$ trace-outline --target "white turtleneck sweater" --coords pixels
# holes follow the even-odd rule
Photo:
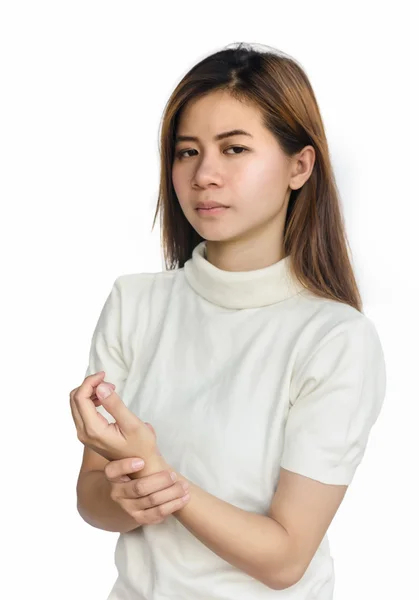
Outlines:
[[[197,246],[183,268],[170,271],[121,275],[115,280],[93,333],[87,375],[102,370],[130,410],[154,426],[160,451],[170,465],[195,484],[219,498],[245,510],[266,515],[278,483],[281,467],[327,484],[350,484],[365,451],[369,434],[381,410],[386,388],[386,372],[382,347],[373,321],[351,306],[317,297],[302,287],[291,275],[288,256],[266,268],[239,273],[218,269],[206,259],[206,241]],[[334,566],[326,534],[302,579],[291,587],[277,592],[225,561],[200,542],[172,514],[162,523],[120,534],[114,555],[118,576],[107,600],[263,600],[267,599],[302,600],[332,600],[334,584]],[[113,423],[114,419],[101,406],[100,412]]]

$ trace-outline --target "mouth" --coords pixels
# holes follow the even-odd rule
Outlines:
[[[226,211],[229,207],[221,206],[214,206],[216,207],[206,208],[198,208],[196,209],[198,214],[203,215],[207,215],[218,214]]]

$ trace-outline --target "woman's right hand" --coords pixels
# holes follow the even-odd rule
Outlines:
[[[111,485],[111,498],[116,502],[134,519],[141,525],[157,524],[163,522],[167,516],[184,507],[189,501],[190,497],[180,481],[174,482],[171,478],[169,471],[162,471],[135,479],[130,479],[129,475],[140,471],[143,467],[133,469],[132,464],[133,458],[125,458],[108,462],[104,469],[105,475]]]

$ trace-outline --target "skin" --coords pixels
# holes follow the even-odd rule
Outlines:
[[[163,522],[168,515],[178,510],[186,505],[190,497],[187,493],[190,485],[185,481],[177,481],[171,477],[169,473],[165,471],[158,472],[151,475],[141,477],[140,481],[132,482],[129,476],[141,471],[143,467],[133,468],[131,458],[109,461],[104,470],[106,477],[111,485],[111,498],[116,502],[133,518],[140,524],[155,524]]]
[[[105,475],[111,485],[111,498],[141,525],[161,522],[169,515],[185,506],[191,498],[186,493],[189,487],[188,481],[178,479],[177,475],[164,459],[157,446],[155,430],[150,423],[144,422],[128,409],[115,390],[115,385],[105,381],[105,373],[100,371],[85,378],[81,385],[70,392],[70,408],[77,432],[78,439],[86,446],[109,461],[104,468]],[[115,418],[116,423],[109,423],[94,407],[101,405]],[[133,466],[132,461],[140,456],[146,463],[139,467]],[[108,390],[108,395],[102,395]]]
[[[273,134],[263,125],[260,111],[257,107],[239,102],[224,91],[217,90],[204,97],[191,101],[185,108],[179,121],[177,135],[198,137],[200,141],[182,141],[177,143],[172,168],[172,181],[180,205],[185,216],[192,226],[207,242],[207,259],[218,268],[229,271],[245,271],[264,268],[284,258],[283,235],[286,214],[291,190],[300,188],[310,176],[315,162],[315,149],[309,145],[291,158],[284,153]],[[221,213],[202,217],[195,209],[198,200],[214,200],[230,207]],[[238,135],[214,142],[214,135],[234,129],[243,129],[253,136]]]
[[[154,465],[159,467],[165,463],[157,448],[155,432],[129,410],[115,391],[115,387],[104,382],[105,373],[101,371],[85,378],[82,385],[70,392],[70,404],[72,415],[77,431],[78,438],[83,444],[102,456],[109,461],[135,457],[141,457],[152,472],[159,469],[154,469]],[[109,423],[94,407],[98,404],[91,398],[96,398],[115,419],[115,423]],[[148,474],[145,469],[143,469],[143,474]],[[104,396],[103,392],[108,392]]]
[[[263,127],[258,109],[235,100],[226,93],[218,91],[188,104],[180,120],[178,134],[198,136],[199,141],[178,143],[176,150],[190,150],[174,160],[172,174],[174,188],[185,217],[207,242],[207,259],[219,269],[234,271],[246,271],[267,267],[283,258],[283,230],[291,190],[300,188],[309,178],[315,162],[315,151],[310,145],[289,159],[269,131]],[[327,485],[282,469],[279,484],[268,515],[247,512],[212,495],[190,482],[192,501],[182,508],[178,504],[176,518],[204,544],[223,559],[276,590],[285,589],[295,584],[304,574],[342,499],[347,487]],[[147,482],[126,482],[127,473],[135,477],[126,459],[137,456],[145,459],[146,465],[151,463],[150,474],[166,470],[157,490],[170,488],[169,473],[172,469],[157,452],[154,431],[129,411],[114,390],[107,399],[99,397],[105,373],[101,372],[86,378],[82,385],[71,392],[70,402],[79,440],[111,462],[106,468],[108,477],[115,478],[118,485],[126,484],[124,499],[127,506],[136,501],[136,511],[154,510]],[[198,200],[214,200],[230,206],[223,214],[202,217],[194,210]],[[250,132],[253,137],[238,136],[218,141],[213,139],[216,134],[236,128]],[[95,408],[94,396],[116,420],[116,424],[107,424]],[[173,511],[158,510],[152,517],[157,520]],[[165,492],[157,497],[161,503],[174,497]],[[136,498],[148,497],[148,506]],[[186,479],[178,473],[178,480],[183,483]],[[114,496],[122,497],[121,489]],[[243,152],[232,146],[246,148]]]
[[[315,150],[309,145],[290,159],[282,150],[275,137],[263,125],[260,111],[257,107],[237,101],[224,91],[217,91],[187,104],[180,118],[177,134],[197,136],[199,142],[183,141],[176,145],[176,153],[172,168],[172,180],[177,197],[185,216],[198,233],[207,241],[207,259],[218,268],[231,271],[244,271],[263,268],[283,259],[283,230],[291,190],[300,188],[309,178],[315,162]],[[98,400],[95,388],[104,381],[102,372],[87,378],[80,387],[71,392],[71,406],[80,441],[113,463],[119,475],[127,477],[125,458],[139,456],[146,459],[146,467],[143,471],[129,474],[134,478],[165,469],[167,478],[169,470],[155,443],[155,433],[152,437],[146,425],[126,412],[115,392],[107,401]],[[230,207],[224,214],[201,217],[194,208],[199,200],[215,200]],[[112,408],[117,408],[118,417],[133,427],[130,434],[123,434],[124,423],[109,426],[93,407],[103,403],[112,415]],[[236,135],[219,141],[213,139],[214,135],[234,129],[243,129],[253,136]]]
[[[228,92],[218,90],[187,104],[180,118],[177,135],[192,135],[198,137],[199,142],[182,141],[177,144],[172,170],[172,180],[177,197],[186,218],[207,242],[207,259],[223,270],[243,271],[263,268],[283,259],[283,229],[291,190],[300,188],[310,176],[315,162],[315,152],[313,146],[307,146],[300,152],[290,158],[283,152],[276,139],[262,123],[261,113],[258,108],[232,98]],[[101,372],[85,379],[82,385],[70,393],[72,412],[80,440],[108,460],[138,456],[156,458],[155,436],[143,422],[129,412],[114,391],[108,399],[98,399],[118,422],[109,426],[105,418],[94,409],[98,403],[97,394],[105,375]],[[194,209],[198,200],[215,200],[229,207],[224,213],[203,217]],[[236,135],[217,142],[213,139],[216,134],[236,128],[244,129],[253,136]],[[138,444],[138,434],[141,439],[141,453],[126,453]]]

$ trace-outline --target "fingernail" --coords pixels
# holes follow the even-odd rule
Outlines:
[[[189,488],[189,484],[186,482],[182,482],[182,486],[185,491],[187,491]]]
[[[132,461],[132,468],[136,469],[141,467],[144,466],[144,461],[142,460],[136,460]]]
[[[170,475],[173,481],[176,481],[177,478],[177,474],[175,472],[171,472]]]
[[[96,393],[98,397],[102,400],[106,399],[113,391],[107,384],[101,383],[96,389]]]

